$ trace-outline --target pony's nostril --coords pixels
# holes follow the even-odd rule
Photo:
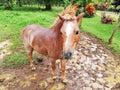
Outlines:
[[[67,53],[63,52],[62,51],[63,58],[68,59],[70,59],[72,57],[72,53],[70,52]]]
[[[69,51],[68,56],[70,56],[71,58],[72,54],[71,51],[70,53]]]

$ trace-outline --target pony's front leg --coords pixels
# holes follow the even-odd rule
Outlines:
[[[55,69],[56,71],[56,60],[51,58],[50,59],[52,67],[52,75],[55,76],[56,74]]]
[[[62,76],[63,79],[66,79],[65,71],[66,67],[66,61],[67,60],[63,59],[61,60],[61,64]]]

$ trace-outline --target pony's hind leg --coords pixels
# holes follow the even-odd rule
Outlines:
[[[33,48],[30,46],[29,41],[27,37],[25,37],[24,33],[23,36],[23,42],[25,49],[26,49],[28,58],[30,63],[30,68],[31,66],[32,70],[36,70],[35,69],[33,62],[32,57]]]
[[[27,50],[27,54],[30,64],[30,68],[31,66],[32,70],[35,70],[36,69],[33,63],[32,56],[33,48],[31,47],[30,46]]]

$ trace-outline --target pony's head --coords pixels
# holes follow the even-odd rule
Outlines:
[[[85,13],[83,13],[79,14],[79,15],[74,17],[74,18],[69,19],[65,19],[63,16],[59,16],[60,19],[64,20],[63,24],[60,30],[61,36],[62,34],[63,42],[63,49],[62,54],[63,58],[68,59],[70,59],[72,56],[75,48],[79,41],[80,35],[79,25],[78,24],[81,19],[82,21],[82,18],[84,14]]]

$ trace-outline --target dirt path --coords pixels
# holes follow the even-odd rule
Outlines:
[[[69,60],[67,63],[66,72],[67,78],[69,82],[66,84],[62,83],[60,79],[56,79],[55,82],[51,77],[51,67],[50,63],[47,59],[43,60],[44,61],[40,63],[36,63],[37,70],[35,71],[31,71],[31,68],[30,70],[29,65],[27,65],[17,68],[14,69],[0,68],[0,90],[120,90],[120,59],[116,58],[111,52],[110,50],[105,49],[101,42],[93,37],[87,34],[82,32],[81,37],[81,39],[77,48],[75,52],[75,54],[72,60]],[[57,64],[57,72],[59,76],[60,74],[59,65],[59,61]]]
[[[9,49],[9,47],[13,44],[9,41],[11,40],[7,40],[5,41],[0,43],[0,65],[2,63],[3,59],[6,55],[10,55],[11,53]]]

